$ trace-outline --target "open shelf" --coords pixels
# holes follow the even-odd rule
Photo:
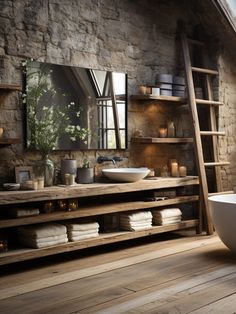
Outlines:
[[[179,143],[182,144],[189,143],[193,143],[193,138],[168,138],[144,137],[132,137],[131,140],[133,143],[137,143],[150,144],[150,143],[155,144],[175,144]]]
[[[198,226],[198,219],[192,219],[173,224],[162,226],[154,226],[148,229],[137,231],[123,231],[110,233],[100,234],[98,237],[74,242],[69,242],[64,244],[56,245],[44,248],[38,249],[21,249],[11,250],[7,252],[1,253],[0,264],[1,265],[32,259],[51,255],[66,252],[107,244],[118,242],[120,241],[133,239],[141,237],[148,236],[160,233],[167,232],[189,228],[196,227]]]
[[[17,144],[21,142],[20,139],[16,138],[0,138],[0,145],[3,146],[11,145],[13,144]]]
[[[11,91],[9,90],[14,91],[21,91],[22,89],[22,87],[21,86],[16,84],[0,83],[0,90],[6,90],[6,91],[8,90]]]
[[[130,99],[131,98],[133,100],[143,100],[147,101],[150,100],[154,100],[160,102],[167,102],[179,104],[187,104],[187,99],[182,97],[170,96],[160,96],[151,94],[147,94],[141,95],[143,94],[138,94],[136,95],[131,95]]]
[[[105,204],[89,206],[84,206],[75,211],[67,212],[69,211],[57,211],[47,214],[43,213],[35,216],[20,218],[4,219],[0,220],[0,228],[5,228],[26,225],[55,221],[86,217],[107,214],[129,211],[133,211],[143,209],[149,209],[159,207],[190,202],[194,202],[199,200],[199,195],[193,195],[191,196],[180,196],[170,199],[158,201],[149,201],[151,202],[143,201],[135,201],[116,203]]]
[[[59,186],[47,187],[41,190],[23,191],[0,191],[0,205],[16,204],[34,202],[42,201],[63,199],[85,197],[101,195],[106,195],[118,193],[126,193],[138,191],[151,190],[177,187],[193,185],[199,185],[199,180],[197,176],[188,176],[186,177],[166,177],[168,178],[157,177],[156,180],[146,180],[146,179],[135,182],[129,183],[114,183],[116,182],[104,183],[78,184],[75,186],[67,186],[61,187]]]

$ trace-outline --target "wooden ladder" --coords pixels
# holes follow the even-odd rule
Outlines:
[[[229,164],[229,162],[218,162],[218,136],[224,136],[225,132],[218,132],[217,127],[216,108],[224,103],[213,100],[212,76],[218,75],[218,71],[200,67],[193,67],[191,63],[190,52],[189,45],[196,45],[204,49],[204,43],[200,41],[188,39],[185,30],[184,24],[180,22],[179,25],[180,37],[182,46],[184,61],[189,105],[192,119],[195,142],[195,146],[196,162],[198,170],[200,185],[200,204],[201,212],[205,215],[206,230],[208,234],[213,234],[213,226],[210,218],[209,209],[208,196],[209,194],[206,167],[214,167],[215,184],[217,192],[222,191],[222,186],[220,170],[219,166],[224,166]],[[205,79],[205,92],[207,99],[196,99],[195,92],[193,73],[200,73]],[[208,110],[209,130],[206,131],[200,130],[199,117],[198,113],[199,109],[199,105],[203,106],[208,106]],[[211,136],[212,141],[210,147],[208,145],[207,149],[212,151],[212,155],[213,161],[209,162],[204,162],[204,149],[202,141],[202,136]],[[201,232],[202,221],[200,216],[200,227],[199,231]],[[203,59],[205,55],[202,53]]]

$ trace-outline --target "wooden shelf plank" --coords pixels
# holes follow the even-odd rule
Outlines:
[[[199,200],[199,195],[194,195],[192,196],[179,196],[172,199],[163,200],[159,201],[152,201],[148,202],[144,201],[138,201],[115,203],[105,204],[90,206],[82,207],[75,211],[67,212],[69,211],[56,211],[52,213],[46,214],[41,214],[37,216],[33,216],[29,217],[9,219],[0,220],[0,228],[6,228],[32,224],[43,223],[53,221],[65,220],[70,219],[94,216],[105,214],[115,213],[127,211],[131,211],[143,209],[149,209],[164,206],[185,203],[190,202],[194,202]]]
[[[199,180],[197,176],[188,176],[186,177],[171,177],[165,178],[159,177],[155,180],[146,180],[146,179],[135,182],[129,183],[111,183],[113,182],[105,183],[77,184],[76,186],[67,186],[61,187],[59,186],[47,187],[41,190],[29,191],[0,191],[0,205],[14,204],[34,202],[42,201],[74,198],[94,196],[101,195],[106,195],[118,193],[125,193],[146,190],[151,190],[177,187],[193,185],[199,185]]]
[[[188,220],[177,223],[164,226],[154,226],[151,228],[145,230],[124,232],[123,231],[112,233],[101,234],[96,238],[88,239],[75,242],[71,242],[64,244],[38,249],[21,249],[9,251],[10,252],[1,253],[0,260],[0,265],[3,265],[32,259],[71,251],[107,244],[118,242],[120,241],[133,239],[141,237],[148,236],[165,232],[169,232],[189,228],[195,227],[199,224],[197,219],[191,219],[193,220]]]
[[[163,138],[145,137],[133,137],[132,136],[131,141],[135,143],[139,143],[150,144],[148,143],[155,144],[175,144],[179,143],[182,144],[187,143],[191,143],[193,142],[193,138]]]
[[[6,145],[17,144],[21,142],[20,139],[16,138],[0,138],[0,145]]]
[[[0,90],[10,90],[21,91],[22,89],[22,87],[20,85],[16,84],[0,83]]]
[[[150,94],[139,94],[135,95],[131,95],[130,99],[131,98],[133,100],[154,100],[160,102],[164,102],[180,104],[185,104],[187,103],[187,99],[182,97],[172,96],[161,96]]]

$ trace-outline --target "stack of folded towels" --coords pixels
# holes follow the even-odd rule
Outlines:
[[[182,213],[180,209],[178,208],[167,208],[169,209],[155,210],[152,211],[153,219],[153,225],[167,225],[169,224],[181,222]]]
[[[56,223],[46,223],[48,224],[35,225],[29,226],[19,227],[18,231],[19,241],[22,245],[29,247],[36,248],[42,248],[47,247],[52,245],[56,245],[66,243],[68,242],[67,231],[66,227],[63,225]]]
[[[11,217],[18,218],[32,216],[39,215],[40,213],[39,209],[37,208],[17,208],[13,207],[8,209],[8,215]]]
[[[92,238],[99,236],[99,224],[96,222],[88,222],[84,223],[79,223],[67,224],[67,232],[69,240],[70,241],[75,241],[87,239]]]
[[[127,214],[121,214],[120,217],[120,227],[122,230],[135,231],[141,230],[143,229],[147,229],[152,227],[152,213],[149,211],[142,211],[144,212],[139,212]]]

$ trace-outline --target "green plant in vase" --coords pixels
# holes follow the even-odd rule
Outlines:
[[[73,101],[67,101],[69,98],[67,94],[61,90],[56,90],[53,85],[52,72],[45,66],[37,67],[38,63],[36,63],[34,67],[34,61],[25,61],[23,64],[27,81],[26,92],[23,96],[24,102],[28,104],[26,108],[27,114],[27,146],[32,149],[36,149],[41,153],[42,159],[38,162],[36,171],[38,175],[44,175],[45,182],[45,186],[53,185],[54,169],[54,164],[49,158],[49,154],[53,151],[58,148],[58,140],[64,135],[72,141],[82,140],[85,142],[89,133],[88,129],[81,128],[74,116],[75,114],[78,119],[80,115],[80,109],[73,110],[79,106]],[[57,102],[59,98],[61,101]]]

